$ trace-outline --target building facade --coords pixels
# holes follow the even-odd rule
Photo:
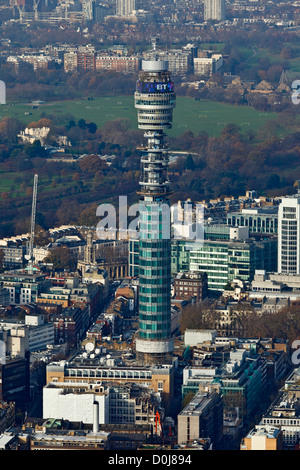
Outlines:
[[[193,297],[198,301],[202,301],[207,297],[208,293],[207,274],[204,272],[186,272],[184,273],[179,273],[174,280],[174,294],[175,298],[189,298]]]
[[[206,21],[213,20],[220,21],[224,21],[226,17],[226,13],[225,0],[205,0],[204,5],[204,20]]]
[[[135,9],[135,0],[116,0],[116,15],[119,16],[128,16],[132,14]]]
[[[300,274],[300,194],[283,198],[278,209],[278,273],[293,274]]]
[[[221,397],[218,393],[214,392],[198,392],[189,403],[178,415],[177,421],[178,423],[178,444],[190,443],[201,438],[210,438],[213,443],[219,441],[223,435],[223,402]]]

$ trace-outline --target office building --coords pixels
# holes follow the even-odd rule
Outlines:
[[[190,392],[196,393],[200,390],[204,391],[208,389],[215,390],[223,396],[224,416],[231,415],[233,410],[238,413],[239,417],[244,424],[250,421],[255,411],[259,410],[263,397],[267,390],[267,360],[256,353],[256,347],[255,343],[235,348],[233,339],[223,338],[221,342],[217,340],[212,344],[199,343],[194,351],[194,355],[198,350],[197,359],[197,365],[191,366],[186,366],[183,371],[183,378],[182,393],[183,397]],[[233,346],[230,346],[230,342],[233,342]]]
[[[220,440],[223,434],[223,401],[220,395],[213,391],[211,392],[197,392],[196,394],[186,407],[178,414],[178,444],[190,443],[201,438],[211,438],[212,443],[217,442]]]
[[[8,402],[15,402],[17,408],[18,407],[23,408],[29,399],[30,381],[30,353],[27,351],[23,357],[15,357],[11,358],[7,357],[4,362],[0,363],[0,400],[4,400]]]
[[[225,2],[225,0],[205,0],[204,3],[204,20],[206,21],[213,20],[220,21],[224,21],[226,17]]]
[[[251,208],[243,209],[240,211],[229,212],[227,215],[227,224],[233,227],[248,227],[250,235],[260,234],[265,235],[276,235],[278,232],[278,206],[267,206],[260,208]]]
[[[267,272],[272,272],[276,271],[277,265],[277,237],[271,237],[261,240],[256,240],[247,236],[248,231],[244,232],[245,227],[228,227],[221,225],[217,226],[208,226],[204,228],[204,241],[200,243],[195,242],[188,239],[171,239],[171,273],[175,278],[179,272],[198,272],[207,273],[208,279],[208,287],[209,293],[216,291],[223,291],[227,283],[237,279],[247,282],[251,282],[254,278],[255,270],[264,270]],[[129,275],[133,277],[138,275],[138,241],[133,239],[129,243]],[[238,232],[234,231],[238,228]]]
[[[278,273],[287,274],[300,274],[300,193],[292,196],[283,197],[278,209]]]
[[[174,85],[172,81],[167,62],[157,59],[153,50],[153,60],[142,60],[142,69],[140,73],[135,94],[135,106],[138,111],[138,128],[144,130],[147,143],[141,160],[142,170],[140,185],[139,248],[139,329],[136,341],[136,350],[137,356],[141,362],[160,362],[171,361],[173,346],[171,335],[171,233],[169,194],[169,183],[166,172],[168,163],[167,147],[164,141],[165,131],[172,127],[172,118],[175,101]]]

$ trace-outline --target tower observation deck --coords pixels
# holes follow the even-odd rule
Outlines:
[[[142,61],[142,69],[139,75],[135,95],[135,106],[138,112],[138,128],[145,130],[144,137],[148,140],[141,157],[140,202],[139,235],[139,329],[136,345],[137,358],[144,363],[165,363],[171,360],[173,349],[173,342],[171,336],[171,251],[170,206],[168,197],[170,193],[167,173],[168,161],[168,150],[164,140],[166,135],[165,131],[171,128],[176,96],[167,61],[157,60],[154,56],[153,59]]]

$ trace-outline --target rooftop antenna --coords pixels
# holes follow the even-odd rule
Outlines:
[[[33,249],[35,230],[36,207],[37,193],[37,189],[38,175],[36,174],[34,175],[33,192],[32,204],[31,223],[30,236],[28,248],[28,251],[25,257],[28,261],[28,271],[32,273],[33,269]]]

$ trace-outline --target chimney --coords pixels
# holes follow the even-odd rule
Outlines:
[[[99,431],[99,404],[98,402],[94,402],[93,407],[93,431],[94,433],[98,433]]]

